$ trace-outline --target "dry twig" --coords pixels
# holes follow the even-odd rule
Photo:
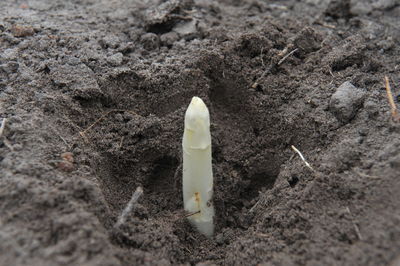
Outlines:
[[[296,48],[282,58],[279,62],[275,64],[276,63],[271,64],[262,74],[253,84],[251,87],[254,89],[255,88],[258,86],[260,81],[275,67],[280,65],[290,56],[295,53],[298,49],[299,48]],[[286,47],[282,52],[277,55],[280,56],[281,56],[287,52],[288,48]],[[262,59],[262,64],[264,64],[263,60]]]
[[[313,171],[315,171],[311,165],[307,162],[302,154],[296,147],[292,145],[291,147],[297,154],[298,152],[298,154],[307,167]]]
[[[119,144],[119,149],[123,148],[122,147],[123,142],[124,138],[124,136],[122,136]]]
[[[4,130],[7,119],[5,118],[3,118],[2,123],[0,127],[0,137],[2,137]]]
[[[263,202],[263,198],[262,198],[258,200],[252,207],[249,211],[249,212],[253,212],[255,208],[259,205],[262,200]]]
[[[185,218],[192,216],[201,212],[200,210],[192,213],[189,213],[182,217]]]
[[[7,148],[8,147],[11,151],[14,151],[14,149],[10,142],[9,142],[5,136],[3,136],[4,131],[6,122],[8,120],[5,118],[3,118],[0,128],[0,138],[3,137],[3,142]]]
[[[280,65],[290,56],[295,53],[298,49],[299,48],[297,48],[293,50],[285,56],[279,61],[277,65],[279,66]]]
[[[389,82],[389,80],[387,76],[385,76],[385,85],[387,96],[391,110],[392,118],[395,121],[399,122],[400,120],[400,116],[399,114],[393,98],[391,88]]]
[[[351,218],[352,223],[355,231],[360,241],[361,240],[362,242],[363,238],[360,232],[359,228],[355,222],[354,221],[353,216],[350,211],[349,207],[346,207],[346,209],[349,214]]]
[[[360,172],[359,170],[353,169],[353,172],[357,174],[359,176],[363,178],[379,179],[381,177],[377,176],[373,176]]]
[[[134,205],[138,200],[143,193],[143,191],[142,187],[139,186],[133,194],[130,200],[127,205],[118,218],[117,223],[113,226],[116,228],[117,228],[126,222],[126,219],[128,215],[132,210]]]

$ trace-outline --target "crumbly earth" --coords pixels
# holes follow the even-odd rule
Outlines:
[[[400,265],[400,121],[392,120],[383,77],[388,76],[397,106],[400,99],[400,2],[396,0],[312,0],[302,1],[220,0],[146,0],[2,0],[0,11],[0,113],[3,126],[0,141],[0,265],[310,265]],[[212,123],[214,182],[214,203],[216,210],[216,234],[211,240],[196,232],[184,218],[181,183],[181,142],[184,112],[192,96],[200,96],[209,107]],[[114,225],[138,186],[145,190],[123,224]],[[310,166],[292,149],[292,145],[302,153]]]

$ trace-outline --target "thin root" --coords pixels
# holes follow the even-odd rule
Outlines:
[[[297,154],[298,152],[298,154],[307,167],[313,171],[315,171],[311,165],[307,162],[302,154],[296,147],[292,145],[291,147]]]

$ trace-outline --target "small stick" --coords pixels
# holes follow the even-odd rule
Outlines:
[[[254,89],[255,88],[259,85],[259,83],[275,66],[279,66],[280,65],[290,56],[298,50],[298,48],[296,48],[285,56],[276,64],[271,64],[262,74],[254,83],[251,87]],[[286,47],[282,52],[277,55],[279,56],[283,54],[286,53],[287,49]],[[263,65],[263,60],[262,63]]]
[[[293,50],[285,56],[279,61],[277,65],[279,66],[280,65],[290,56],[295,53],[298,49],[299,48],[297,48]]]
[[[315,171],[311,165],[307,162],[302,154],[295,146],[291,145],[291,147],[297,154],[298,152],[298,154],[303,161],[307,167],[313,171]]]
[[[185,218],[192,216],[201,212],[200,209],[199,211],[187,214],[184,216],[182,217]]]
[[[263,201],[263,198],[260,198],[251,208],[249,211],[249,212],[253,212],[256,207],[258,206],[261,201]]]
[[[119,144],[119,149],[121,149],[123,143],[124,137],[125,136],[122,136]]]
[[[3,118],[2,123],[0,127],[0,138],[3,134],[4,130],[7,119],[5,118]]]
[[[251,86],[253,89],[257,87],[258,86],[260,81],[270,72],[273,67],[273,65],[269,66],[262,74],[261,77],[257,79],[255,83]]]
[[[195,242],[197,242],[197,239],[191,234],[190,234],[187,236]]]
[[[329,68],[329,72],[332,77],[335,77],[331,69],[332,68]]]
[[[188,248],[184,247],[184,248],[188,253],[192,254],[192,253]]]
[[[360,177],[365,178],[378,179],[381,177],[376,176],[372,176],[361,172],[355,169],[353,169],[353,172],[360,176]]]
[[[191,20],[194,18],[191,16],[184,16],[176,14],[172,14],[171,17],[178,19],[185,20]]]
[[[261,48],[261,53],[260,54],[262,66],[265,67],[264,60],[263,59],[263,55],[264,47]]]
[[[128,215],[132,210],[134,205],[138,200],[143,193],[143,191],[142,187],[139,186],[133,194],[130,200],[127,205],[118,218],[117,222],[114,226],[115,228],[119,228],[118,227],[126,222],[126,219]]]
[[[327,28],[334,29],[336,28],[336,26],[324,23],[319,21],[315,21],[314,23],[318,25],[320,25]]]
[[[389,80],[387,76],[385,76],[385,85],[387,96],[391,110],[392,118],[396,121],[400,121],[400,117],[396,106],[393,98],[391,88],[389,82]]]
[[[361,240],[362,242],[363,238],[360,232],[359,228],[354,221],[353,217],[350,211],[349,207],[346,207],[347,212],[348,212],[351,217],[351,220],[354,228],[359,239],[360,240]]]

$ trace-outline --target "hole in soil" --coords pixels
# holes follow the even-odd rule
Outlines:
[[[93,143],[94,161],[100,162],[94,164],[105,197],[112,210],[112,221],[122,212],[137,187],[142,185],[144,193],[123,229],[123,239],[116,244],[130,248],[135,248],[154,253],[168,253],[172,262],[189,263],[222,259],[229,244],[245,232],[253,223],[253,216],[249,211],[259,199],[259,192],[271,189],[278,175],[281,164],[289,157],[283,152],[285,140],[289,139],[295,134],[280,117],[275,108],[281,103],[274,102],[282,97],[265,97],[262,108],[258,107],[260,97],[249,96],[246,80],[233,70],[225,69],[224,75],[210,76],[208,82],[209,91],[198,91],[209,107],[212,119],[213,151],[218,151],[213,154],[214,186],[214,203],[216,211],[216,229],[215,238],[210,241],[195,231],[184,218],[181,183],[180,161],[179,157],[183,127],[183,115],[192,95],[192,89],[185,91],[152,90],[151,98],[140,93],[146,90],[146,85],[138,84],[138,79],[128,79],[123,76],[110,78],[106,83],[107,87],[106,96],[113,103],[120,108],[125,102],[134,103],[140,115],[116,114],[97,124],[90,136]],[[98,118],[98,109],[90,105],[85,105],[88,114],[97,114],[89,120],[94,121]],[[170,80],[159,79],[160,84],[151,84],[152,88],[164,87]],[[168,95],[178,95],[176,101],[165,101],[166,97],[158,97]],[[195,84],[199,76],[188,77],[186,82]],[[294,186],[298,181],[294,180],[290,186]],[[164,111],[156,107],[161,105]]]
[[[251,177],[249,181],[249,185],[245,188],[242,194],[243,198],[247,200],[249,200],[254,199],[258,197],[260,191],[268,190],[272,188],[275,182],[277,175],[270,176],[269,174],[264,172],[262,173],[258,173],[252,176]]]
[[[293,176],[288,180],[289,184],[292,188],[296,186],[299,181],[299,178],[297,176]]]

